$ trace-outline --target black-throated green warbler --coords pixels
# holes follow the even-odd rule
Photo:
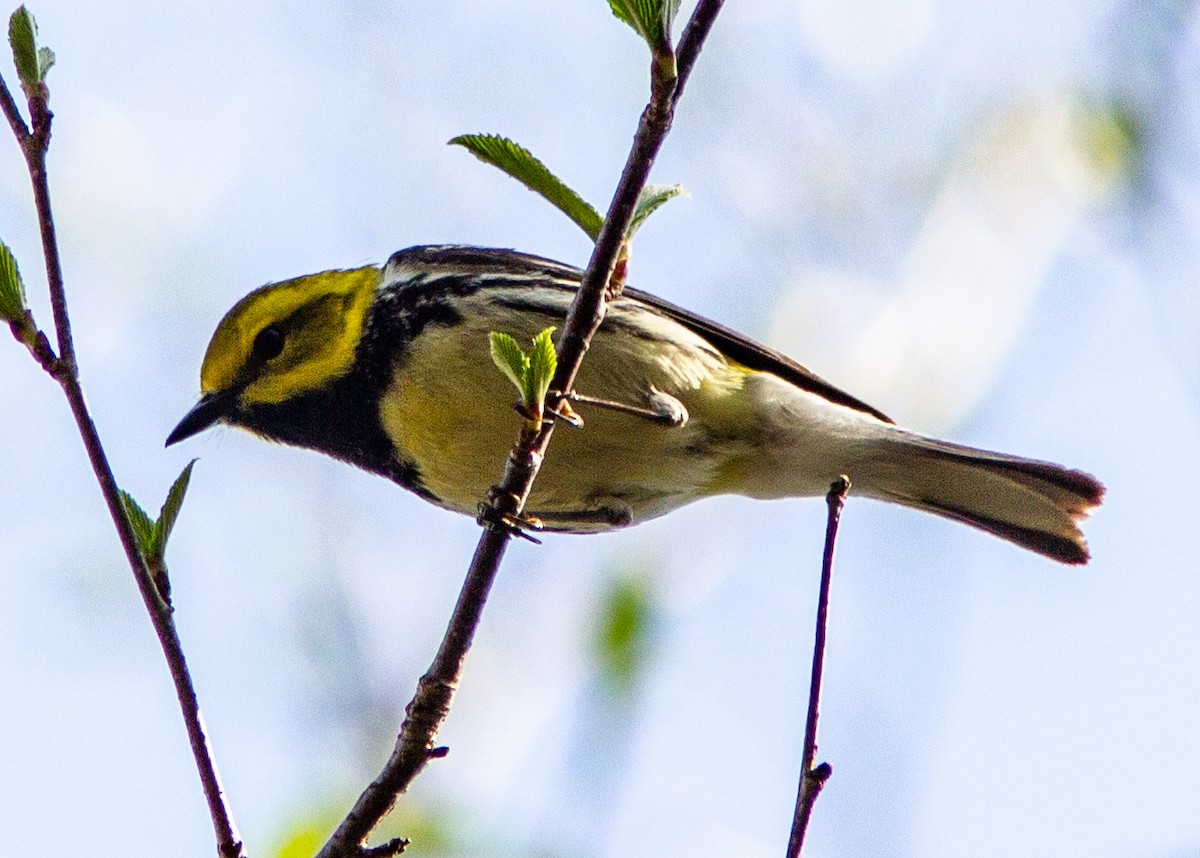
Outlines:
[[[823,495],[840,473],[850,476],[855,493],[917,508],[964,522],[1062,562],[1084,563],[1089,553],[1077,523],[1101,501],[1104,489],[1092,476],[1057,465],[955,445],[904,431],[879,412],[755,341],[642,292],[629,289],[611,303],[578,378],[580,394],[642,408],[665,419],[580,405],[586,423],[576,431],[559,431],[529,500],[528,513],[556,531],[595,532],[635,524],[706,496],[728,493],[764,498]],[[435,504],[472,515],[498,476],[514,439],[513,389],[489,359],[489,332],[505,332],[524,340],[563,319],[581,279],[579,269],[514,251],[435,245],[399,251],[384,266],[326,272],[261,287],[239,302],[219,324],[202,363],[200,400],[166,440],[171,445],[220,421],[242,427],[267,438],[320,451],[391,479]]]

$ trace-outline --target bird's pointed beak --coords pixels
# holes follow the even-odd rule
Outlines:
[[[233,405],[236,400],[235,396],[229,393],[214,393],[205,396],[187,413],[167,437],[165,446],[169,446],[193,436],[208,428],[230,414]]]

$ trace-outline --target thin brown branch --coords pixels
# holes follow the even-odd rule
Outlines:
[[[410,841],[404,838],[395,838],[387,842],[374,847],[364,849],[362,853],[364,858],[393,858],[397,855],[402,854],[410,843]]]
[[[57,377],[57,356],[44,333],[38,329],[31,311],[26,309],[22,317],[9,323],[10,330],[16,340],[25,346],[35,360],[44,371],[53,376]]]
[[[828,513],[820,583],[811,675],[799,790],[787,852],[788,858],[797,858],[801,853],[808,824],[816,799],[833,771],[828,763],[814,764],[817,747],[817,735],[833,558],[841,512],[850,486],[849,478],[843,475],[832,483],[827,495]]]
[[[48,108],[47,91],[43,86],[29,101],[30,114],[34,119],[34,131],[28,132],[5,81],[0,76],[0,103],[25,156],[33,188],[59,353],[55,357],[42,331],[36,331],[30,350],[37,361],[58,382],[65,395],[114,526],[164,654],[172,678],[215,831],[219,855],[223,858],[242,858],[244,852],[222,790],[193,685],[170,608],[145,561],[120,498],[119,490],[82,390],[75,355],[46,168],[52,114]]]
[[[0,77],[0,109],[4,114],[19,144],[24,152],[30,135],[29,129],[6,83]]]
[[[434,746],[438,729],[448,713],[473,636],[509,540],[520,518],[553,434],[555,421],[545,421],[537,432],[524,431],[506,461],[504,474],[480,517],[484,528],[440,648],[409,705],[391,758],[319,853],[317,858],[364,858],[366,838],[429,760],[445,753]],[[700,0],[685,30],[676,63],[663,63],[657,55],[652,63],[651,96],[642,116],[626,163],[578,291],[565,320],[557,346],[558,367],[550,388],[569,395],[591,340],[604,318],[605,302],[614,283],[614,271],[621,256],[637,200],[669,129],[681,88],[724,0]]]
[[[62,384],[66,381],[65,376],[77,377],[77,365],[70,323],[56,229],[52,212],[46,165],[46,153],[49,140],[50,112],[43,107],[37,111],[31,99],[31,112],[45,117],[42,131],[35,126],[35,132],[25,149],[37,213],[57,344],[59,363],[57,376]]]
[[[694,11],[682,34],[676,51],[677,59],[677,81],[673,100],[678,101],[694,67],[698,55],[723,5],[723,0],[716,0],[716,2],[701,2]]]

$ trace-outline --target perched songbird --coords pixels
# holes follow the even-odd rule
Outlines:
[[[706,496],[728,494],[770,498],[823,495],[839,474],[848,474],[856,494],[910,506],[970,524],[1064,563],[1084,563],[1090,556],[1077,523],[1102,501],[1103,485],[1086,473],[1039,461],[964,447],[905,431],[880,412],[835,387],[786,357],[744,336],[643,292],[628,288],[610,304],[576,383],[580,394],[644,410],[640,413],[578,404],[583,428],[558,430],[527,507],[550,531],[597,532],[639,523]],[[425,246],[398,251],[384,266],[324,272],[262,287],[241,300],[221,321],[208,347],[201,371],[201,399],[169,436],[168,446],[223,421],[273,440],[318,450],[390,479],[438,505],[471,515],[499,475],[515,437],[514,390],[489,357],[489,332],[505,332],[523,341],[563,320],[583,274],[574,267],[513,251],[455,246]]]

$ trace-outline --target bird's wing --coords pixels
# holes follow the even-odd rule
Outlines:
[[[833,402],[871,415],[887,423],[895,423],[887,415],[836,387],[786,356],[732,329],[691,312],[654,295],[636,289],[626,288],[621,295],[641,302],[696,333],[724,354],[748,368],[771,373],[796,386]]]
[[[698,315],[649,293],[627,287],[622,293],[623,297],[638,301],[697,334],[727,356],[750,369],[771,373],[796,386],[833,402],[870,415],[888,423],[895,422],[880,411],[841,390],[784,355],[732,329]],[[432,274],[475,273],[523,275],[530,278],[548,278],[578,282],[584,273],[578,269],[556,261],[512,250],[454,245],[411,247],[393,254],[388,267],[408,267]]]

